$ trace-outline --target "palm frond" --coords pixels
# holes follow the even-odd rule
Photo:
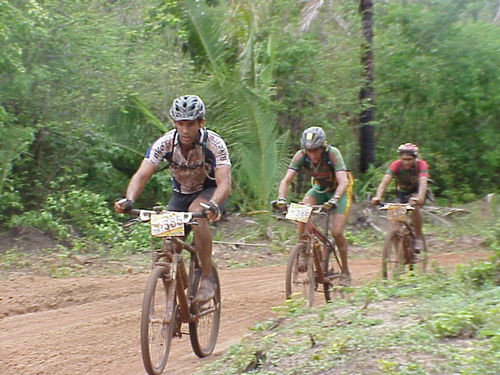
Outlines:
[[[306,4],[303,8],[301,12],[300,28],[298,29],[303,32],[308,30],[311,23],[317,16],[320,9],[324,2],[323,0],[308,0]]]
[[[218,76],[223,76],[226,69],[223,58],[225,50],[225,46],[223,40],[220,36],[221,32],[217,17],[211,15],[217,10],[215,9],[204,6],[200,1],[192,0],[185,0],[184,3],[186,10],[186,14],[190,24],[192,32],[194,32],[196,37],[199,41],[210,64],[210,67],[213,73]]]
[[[234,166],[235,182],[244,189],[246,194],[251,200],[248,206],[254,209],[261,208],[266,205],[276,186],[276,177],[282,169],[283,165],[282,161],[288,154],[289,137],[288,133],[278,138],[278,129],[275,115],[271,109],[270,100],[264,88],[264,93],[249,88],[237,82],[229,82],[225,84],[224,99],[218,98],[217,105],[211,109],[216,112],[221,135],[230,140],[228,144],[232,152],[231,156]],[[220,88],[216,92],[221,92]]]
[[[109,114],[106,126],[106,130],[110,138],[107,142],[124,150],[142,154],[144,150],[154,138],[165,132],[166,127],[160,120],[156,118],[142,101],[135,95],[130,95],[125,98],[120,106],[118,106]]]

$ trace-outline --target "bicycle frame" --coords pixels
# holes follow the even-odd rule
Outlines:
[[[387,217],[390,223],[390,229],[386,235],[384,242],[384,247],[382,257],[382,277],[388,278],[390,268],[392,268],[396,278],[403,270],[407,264],[412,272],[415,264],[420,264],[424,273],[426,271],[427,259],[427,250],[424,239],[424,246],[420,258],[414,248],[415,232],[410,220],[414,208],[411,204],[403,203],[387,203],[380,206],[380,210],[387,210]]]
[[[215,295],[207,301],[196,301],[195,297],[201,275],[201,263],[195,247],[185,242],[183,225],[198,225],[192,218],[205,218],[204,212],[172,212],[164,211],[161,207],[153,211],[145,210],[131,210],[127,213],[139,216],[135,221],[151,222],[151,236],[156,237],[162,237],[162,250],[153,250],[151,270],[144,294],[142,308],[140,333],[143,362],[146,372],[151,375],[158,375],[162,373],[166,365],[173,336],[182,337],[182,323],[188,323],[191,345],[195,354],[199,357],[204,357],[211,354],[216,343],[219,327],[221,306],[220,301],[220,285],[217,270],[214,264],[209,265],[212,269],[216,282],[216,288]],[[183,250],[190,252],[189,270],[186,269],[186,265],[182,255]]]
[[[194,297],[194,292],[192,284],[195,284],[194,280],[190,283],[187,275],[194,275],[194,277],[199,278],[200,268],[200,264],[196,249],[182,240],[175,237],[163,237],[163,248],[160,252],[156,252],[155,256],[156,260],[153,261],[152,267],[161,266],[169,267],[169,280],[176,280],[175,286],[178,303],[180,310],[180,315],[182,322],[193,322],[197,318],[195,314],[190,313],[190,306]],[[185,263],[181,253],[183,249],[189,251],[191,259],[188,274]],[[186,287],[190,287],[186,294]],[[163,257],[166,261],[160,261]]]
[[[308,246],[307,250],[313,254],[313,258],[315,269],[319,283],[323,284],[327,283],[332,285],[331,280],[326,278],[321,265],[321,259],[324,259],[325,254],[319,254],[320,249],[319,242],[325,245],[325,251],[332,253],[334,256],[338,265],[339,269],[341,269],[341,264],[334,246],[328,238],[329,223],[330,219],[330,214],[328,214],[323,234],[312,222],[312,217],[310,217],[305,226],[305,230],[299,239],[307,241]]]
[[[400,213],[392,216],[392,218],[388,213],[388,219],[390,223],[391,228],[389,233],[396,236],[401,240],[407,238],[407,237],[411,239],[415,238],[415,235],[413,227],[410,221],[410,217],[414,210],[413,206],[409,204],[398,204],[390,203],[380,208],[383,209],[387,209],[389,214],[389,208],[394,207],[404,209],[404,214]],[[404,264],[409,264],[413,263],[414,254],[413,243],[406,243],[406,241],[402,241],[403,248],[404,252]]]
[[[286,211],[286,219],[304,224],[304,232],[301,234],[297,243],[290,251],[288,258],[285,277],[285,294],[286,298],[290,298],[294,294],[300,293],[304,296],[308,307],[312,306],[314,298],[314,292],[318,290],[319,285],[323,285],[323,291],[326,302],[331,301],[331,293],[342,293],[338,288],[341,273],[337,270],[341,270],[340,261],[336,252],[334,240],[328,240],[329,218],[329,214],[325,224],[325,230],[323,231],[314,224],[311,215],[321,213],[322,206],[318,205],[312,206],[308,206],[297,204],[292,204]]]

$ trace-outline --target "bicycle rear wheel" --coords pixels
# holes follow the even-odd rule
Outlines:
[[[332,251],[324,251],[324,245],[321,249],[323,259],[322,262],[322,269],[325,277],[329,282],[323,284],[325,300],[328,304],[334,296],[343,296],[342,287],[340,284],[340,267],[338,264],[337,259],[335,255]]]
[[[315,274],[312,255],[308,249],[308,242],[299,242],[292,248],[287,262],[285,286],[286,298],[289,299],[295,294],[301,294],[305,299],[308,307],[312,307],[315,288]]]
[[[216,283],[217,287],[215,295],[211,300],[201,303],[193,302],[191,306],[191,313],[195,315],[196,318],[194,322],[189,323],[190,340],[194,353],[199,357],[204,357],[209,355],[213,352],[217,339],[219,330],[221,311],[221,298],[220,283],[216,267],[212,264],[212,269],[216,279]],[[196,280],[192,296],[196,295],[197,290],[200,278],[195,276],[192,280]]]
[[[146,372],[151,375],[157,375],[162,373],[166,365],[176,324],[176,316],[177,308],[175,290],[175,280],[170,280],[168,268],[163,266],[158,266],[153,269],[149,277],[143,299],[140,330],[141,349],[143,362]]]
[[[382,276],[384,279],[395,278],[399,277],[402,273],[404,269],[405,259],[404,249],[403,238],[395,232],[389,232],[386,236],[384,243],[383,253],[382,258]]]

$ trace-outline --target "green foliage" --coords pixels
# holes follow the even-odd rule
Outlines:
[[[169,123],[167,112],[173,97],[189,92],[199,93],[208,105],[207,126],[222,135],[230,149],[233,166],[233,189],[230,208],[243,211],[267,208],[293,152],[298,148],[298,134],[309,125],[324,126],[329,142],[340,148],[348,167],[356,172],[358,161],[357,120],[360,109],[358,95],[362,80],[360,57],[361,34],[357,2],[322,2],[314,12],[302,2],[279,0],[225,2],[209,1],[144,0],[119,2],[54,0],[28,1],[0,1],[0,215],[0,225],[6,225],[12,215],[41,210],[48,197],[56,197],[55,179],[59,190],[68,191],[77,186],[79,190],[94,192],[109,202],[120,196],[150,142],[161,134]],[[436,195],[451,202],[470,201],[480,194],[498,191],[500,157],[498,124],[499,112],[499,28],[491,22],[498,6],[495,1],[406,1],[376,2],[374,38],[377,148],[377,165],[362,177],[355,173],[358,198],[373,192],[388,160],[395,158],[395,147],[406,140],[420,144],[423,157],[429,162]],[[138,205],[167,201],[170,193],[169,173],[157,173],[148,184]],[[299,196],[306,190],[307,180],[298,178],[291,194]]]
[[[499,142],[498,124],[499,76],[493,72],[500,63],[500,57],[495,51],[500,48],[500,31],[496,25],[465,17],[463,2],[447,1],[438,2],[394,2],[383,4],[378,8],[376,54],[379,58],[376,67],[377,112],[379,117],[378,141],[385,149],[379,148],[379,163],[393,157],[394,151],[399,143],[410,141],[421,145],[423,157],[429,162],[431,177],[437,182],[435,192],[456,201],[469,201],[476,195],[497,191],[499,173],[499,150],[495,145]]]
[[[123,230],[114,218],[110,206],[100,195],[73,187],[72,189],[51,195],[48,195],[40,210],[28,211],[12,218],[11,225],[22,226],[31,226],[51,234],[56,240],[72,242],[74,247],[93,245],[97,243],[112,245],[123,236]]]
[[[475,335],[479,327],[483,322],[481,310],[480,312],[475,309],[467,309],[467,310],[443,312],[435,314],[429,318],[428,324],[431,331],[441,337],[471,337]]]
[[[0,150],[2,150],[0,153],[0,224],[6,220],[10,212],[23,208],[21,197],[15,186],[14,179],[10,175],[14,161],[26,155],[26,152],[33,139],[33,129],[23,127],[15,124],[13,119],[0,104]]]
[[[278,139],[276,119],[272,112],[271,91],[271,82],[268,75],[263,73],[268,67],[270,57],[263,45],[253,38],[255,23],[250,23],[246,42],[247,46],[234,66],[228,65],[226,40],[230,37],[223,34],[221,13],[192,1],[186,1],[185,5],[189,22],[193,27],[191,31],[200,45],[197,55],[203,55],[207,62],[205,68],[209,70],[211,79],[206,81],[202,89],[203,95],[211,112],[206,117],[218,120],[207,124],[228,140],[233,164],[235,191],[242,195],[238,205],[244,209],[256,209],[265,207],[271,199],[271,193],[275,185],[275,179],[282,155],[287,146],[287,134]],[[255,61],[251,56],[259,56]],[[257,16],[250,13],[251,18]]]
[[[457,268],[457,271],[462,280],[466,283],[475,287],[479,287],[483,285],[488,282],[499,283],[500,279],[500,257],[497,255],[495,262],[485,262],[475,265],[463,266],[463,265]]]

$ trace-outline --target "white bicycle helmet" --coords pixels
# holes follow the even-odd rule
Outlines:
[[[196,95],[185,95],[179,97],[174,100],[169,113],[172,120],[177,121],[189,120],[190,121],[194,120],[203,119],[205,114],[205,106],[202,100]]]
[[[416,158],[418,157],[418,148],[415,144],[409,143],[403,143],[405,144],[401,144],[398,148],[398,154],[407,153],[411,155]]]

